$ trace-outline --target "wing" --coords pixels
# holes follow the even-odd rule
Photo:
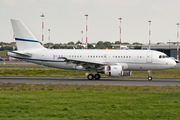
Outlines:
[[[96,69],[103,66],[107,65],[108,64],[104,62],[94,61],[89,60],[74,58],[60,57],[57,59],[64,59],[64,61],[68,64],[73,63],[71,64],[76,64],[77,66],[81,66],[80,65],[84,67],[82,68],[89,69]]]
[[[88,60],[75,58],[61,57],[57,58],[60,59],[64,59],[64,61],[68,64],[72,64],[70,63],[75,64],[78,66],[80,66],[80,65],[87,70],[94,69],[102,69],[104,66],[109,65],[118,65],[123,67],[123,70],[128,69],[128,64],[126,63],[121,63],[107,62],[103,62]]]

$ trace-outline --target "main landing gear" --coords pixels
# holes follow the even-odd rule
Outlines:
[[[151,75],[151,71],[149,69],[148,72],[148,80],[151,81],[152,79]]]
[[[96,73],[98,74],[92,75],[94,74],[90,74],[87,76],[88,80],[94,80],[92,79],[99,80],[101,78],[100,74]]]

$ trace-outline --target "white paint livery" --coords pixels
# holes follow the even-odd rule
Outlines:
[[[152,80],[150,73],[151,70],[160,70],[172,68],[176,65],[175,61],[167,57],[167,55],[161,52],[150,50],[97,50],[75,49],[47,49],[40,45],[40,44],[37,40],[24,24],[19,20],[12,19],[11,21],[14,33],[18,51],[7,52],[8,56],[20,59],[34,63],[39,64],[46,66],[58,68],[62,69],[81,70],[85,70],[90,71],[88,78],[89,80],[96,79],[100,79],[100,73],[104,73],[105,75],[112,76],[130,76],[132,71],[148,71],[149,75],[148,80]],[[97,72],[97,74],[93,75],[92,72]]]

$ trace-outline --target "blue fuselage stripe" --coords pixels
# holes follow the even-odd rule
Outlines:
[[[26,61],[30,60],[35,61],[48,62],[64,62],[66,61],[52,60],[36,59],[24,58],[11,56],[10,57],[18,58],[16,59],[28,60]],[[143,64],[141,65],[153,64],[151,63],[139,63],[131,62],[127,62],[127,64]],[[159,63],[153,63],[154,65],[158,64],[156,65],[162,64],[160,65],[165,65],[162,63],[163,64]],[[105,62],[106,64],[110,63],[114,63],[112,62]],[[115,62],[118,63],[123,63],[121,62]]]
[[[33,42],[38,42],[40,41],[33,40],[23,39],[19,38],[15,38],[15,40],[20,41]]]
[[[64,61],[59,61],[53,60],[49,60],[37,59],[33,59],[25,58],[10,56],[18,59],[27,60],[39,61],[44,62],[66,62]]]

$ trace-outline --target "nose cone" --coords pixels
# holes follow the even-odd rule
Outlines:
[[[172,67],[172,68],[176,66],[176,62],[174,60],[170,60],[169,65],[173,66]]]

